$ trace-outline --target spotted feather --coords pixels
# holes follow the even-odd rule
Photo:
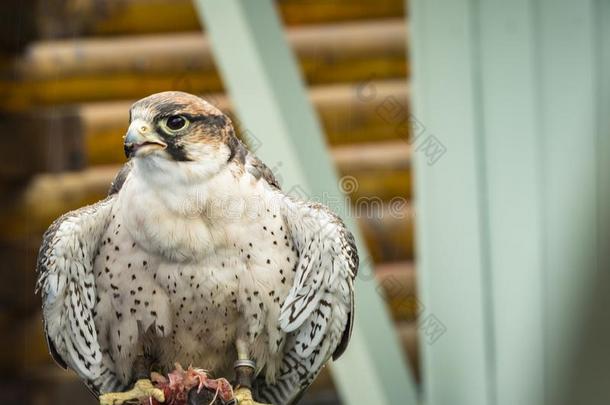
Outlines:
[[[102,362],[102,355],[93,318],[96,294],[93,270],[93,258],[97,251],[101,236],[108,224],[110,212],[116,197],[110,196],[105,200],[66,214],[55,221],[43,236],[43,242],[39,252],[37,268],[39,276],[36,289],[41,292],[43,300],[43,316],[46,336],[51,354],[59,364],[73,369],[84,379],[92,390],[97,393],[105,387],[114,387],[118,384],[109,374]]]

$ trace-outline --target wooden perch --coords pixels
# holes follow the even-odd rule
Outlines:
[[[121,37],[109,39],[85,39],[48,41],[31,44],[23,55],[12,58],[2,64],[2,78],[0,82],[0,110],[23,110],[34,105],[52,105],[88,101],[116,99],[135,99],[164,90],[182,90],[194,93],[221,91],[221,82],[214,64],[209,40],[199,32],[180,34],[154,35],[139,37]],[[403,18],[313,27],[307,26],[287,29],[286,37],[298,57],[305,79],[311,84],[338,82],[359,82],[376,78],[388,78],[405,77],[407,69],[405,45],[407,34]]]

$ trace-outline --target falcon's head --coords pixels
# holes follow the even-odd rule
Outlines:
[[[230,119],[218,109],[199,97],[183,92],[172,91],[153,94],[134,103],[130,111],[130,125],[124,139],[125,155],[150,170],[159,169],[165,171],[180,167],[206,175],[212,175],[220,169],[237,154],[242,156],[244,147],[235,135]]]

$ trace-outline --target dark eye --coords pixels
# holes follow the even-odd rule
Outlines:
[[[166,125],[168,129],[175,131],[183,129],[186,127],[188,121],[185,117],[178,115],[174,115],[167,118]]]

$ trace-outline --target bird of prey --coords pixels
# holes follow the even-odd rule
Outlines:
[[[237,402],[248,405],[262,401],[278,405],[295,403],[330,358],[337,359],[344,351],[349,341],[354,315],[353,283],[359,261],[353,237],[336,215],[323,205],[284,194],[270,170],[237,139],[229,117],[200,97],[180,92],[163,92],[138,100],[130,110],[130,124],[124,139],[124,150],[129,159],[115,179],[105,200],[63,215],[46,230],[38,259],[38,288],[42,294],[44,327],[51,354],[61,366],[74,370],[94,393],[101,395],[102,402],[119,403],[124,400],[107,393],[129,389],[134,383],[148,394],[162,401],[162,395],[147,380],[140,380],[135,370],[140,361],[158,371],[170,371],[176,362],[196,365],[237,383]]]

